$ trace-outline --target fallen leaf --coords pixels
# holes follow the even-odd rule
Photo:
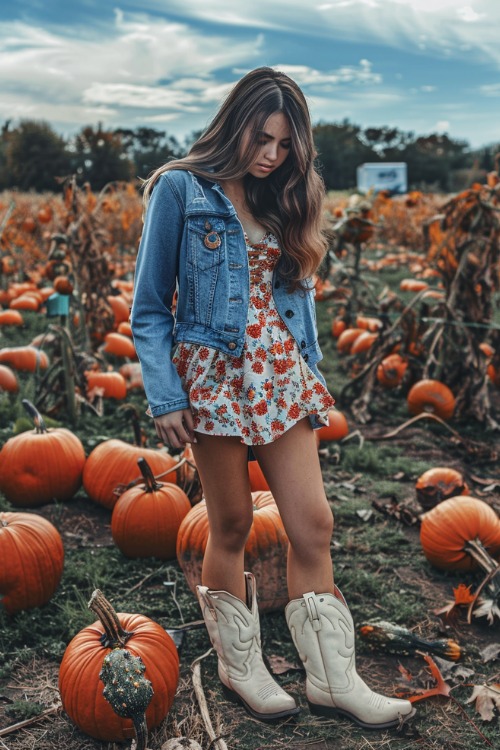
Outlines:
[[[374,515],[373,510],[369,509],[360,509],[356,511],[356,513],[364,522],[369,521],[373,516]]]
[[[434,655],[434,659],[439,667],[442,677],[446,680],[451,679],[456,683],[460,683],[461,680],[469,680],[475,674],[475,670],[465,667],[457,662],[444,659]]]
[[[285,658],[277,655],[268,656],[268,660],[271,670],[273,674],[283,674],[290,670],[299,670],[302,668],[295,663],[288,662]]]
[[[500,609],[496,601],[492,599],[485,599],[479,598],[477,604],[478,605],[473,611],[473,615],[476,617],[486,617],[489,624],[493,625],[496,616],[496,618],[500,619]]]
[[[479,652],[485,663],[492,661],[497,659],[500,653],[500,643],[494,643],[487,646]]]
[[[405,685],[396,691],[396,695],[409,701],[414,702],[439,695],[449,697],[451,688],[444,680],[442,675],[437,665],[430,656],[421,652],[417,652],[422,656],[427,663],[430,671],[436,682],[433,688],[427,689],[411,684]]]
[[[469,699],[465,701],[467,704],[475,701],[475,706],[476,710],[484,721],[490,721],[494,718],[495,712],[495,708],[500,712],[500,684],[495,683],[489,686],[487,685],[475,685],[472,694]]]

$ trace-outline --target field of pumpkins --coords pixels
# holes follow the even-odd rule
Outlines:
[[[337,584],[348,597],[356,626],[357,668],[370,686],[386,695],[408,697],[416,706],[416,717],[399,729],[369,733],[343,719],[326,720],[310,715],[305,695],[305,675],[285,623],[287,538],[276,504],[256,461],[248,463],[255,519],[246,548],[246,566],[257,578],[264,654],[277,680],[301,705],[300,715],[275,727],[258,722],[225,699],[195,593],[208,536],[208,519],[192,450],[169,451],[157,441],[147,406],[128,318],[133,294],[134,263],[141,230],[141,199],[133,185],[112,183],[97,195],[68,178],[60,195],[0,194],[0,748],[50,750],[107,750],[134,745],[142,750],[261,748],[447,748],[454,750],[497,747],[500,704],[500,316],[499,312],[500,184],[492,172],[485,185],[475,184],[458,195],[329,195],[324,205],[331,248],[315,279],[319,340],[325,358],[319,365],[336,400],[327,425],[316,433],[326,492],[336,521],[331,550]]]

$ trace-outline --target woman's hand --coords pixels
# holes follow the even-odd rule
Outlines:
[[[175,448],[184,448],[187,443],[197,443],[193,427],[193,416],[191,410],[187,408],[158,416],[154,418],[154,422],[158,438],[167,446]]]

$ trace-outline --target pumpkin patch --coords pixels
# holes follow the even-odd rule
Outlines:
[[[200,579],[208,528],[203,491],[190,445],[180,452],[162,447],[151,420],[128,320],[141,218],[140,196],[132,186],[111,185],[100,195],[68,178],[59,196],[26,198],[20,194],[0,240],[0,361],[0,652],[0,733],[6,745],[30,736],[36,744],[79,750],[84,744],[131,742],[135,729],[130,716],[120,716],[104,696],[103,665],[107,656],[112,688],[129,662],[139,671],[133,690],[155,691],[146,710],[148,727],[159,727],[148,746],[162,746],[164,737],[187,746],[187,734],[208,748],[191,676],[191,666],[209,647],[194,589]],[[327,426],[315,431],[326,499],[336,520],[330,549],[336,583],[353,603],[355,618],[372,653],[364,667],[370,682],[370,664],[399,690],[405,673],[430,680],[418,649],[454,659],[489,683],[497,682],[498,660],[483,661],[479,651],[496,642],[500,548],[497,471],[500,442],[493,423],[500,420],[500,369],[495,267],[498,230],[490,205],[498,205],[497,182],[487,194],[484,186],[446,197],[415,192],[406,197],[370,196],[359,210],[347,196],[330,196],[330,253],[338,260],[315,285],[321,361],[317,364],[337,402]],[[256,576],[264,652],[286,689],[303,697],[303,675],[297,673],[281,611],[288,601],[287,572],[288,536],[257,461],[247,465],[254,506],[254,526],[248,542],[245,565]],[[444,698],[430,698],[420,716],[421,735],[450,748],[465,731],[470,750],[475,750],[473,725],[463,723],[465,711],[494,743],[495,723],[481,723],[466,700],[472,690],[462,684],[451,692],[464,711],[447,711]],[[244,747],[253,729],[217,689],[217,660],[212,653],[199,663],[211,718],[222,715],[221,736]],[[94,588],[108,592],[118,611],[118,641],[111,643],[103,625],[85,610]],[[303,712],[295,725],[278,727],[282,744],[324,742],[324,732]],[[26,729],[9,729],[27,715],[36,699],[43,714]],[[258,746],[274,747],[277,728],[259,727]],[[51,709],[58,672],[63,709],[44,716]],[[39,410],[33,428],[21,405],[28,398]],[[141,428],[135,436],[123,413],[135,408]],[[341,724],[346,743],[355,750],[362,741]],[[308,504],[306,492],[294,500],[297,514]],[[137,462],[143,456],[154,478],[143,476]],[[295,468],[306,477],[312,468],[302,459]],[[115,622],[106,605],[101,603],[106,624]],[[44,223],[38,213],[49,206],[51,215]],[[0,195],[1,217],[10,207]],[[229,480],[234,467],[228,463],[222,470]]]

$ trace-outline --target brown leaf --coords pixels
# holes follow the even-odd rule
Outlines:
[[[472,694],[466,703],[471,703],[475,700],[475,706],[476,710],[484,721],[490,721],[494,718],[495,712],[495,708],[500,712],[500,684],[494,683],[491,685],[475,685]]]
[[[285,658],[277,655],[268,655],[268,660],[271,670],[273,674],[283,674],[290,670],[300,670],[301,668],[296,663],[292,663],[288,662]]]

